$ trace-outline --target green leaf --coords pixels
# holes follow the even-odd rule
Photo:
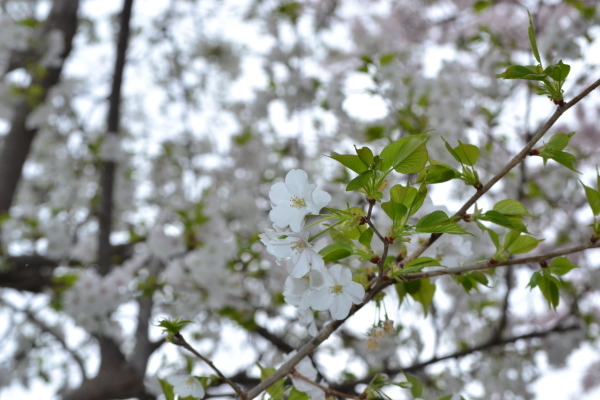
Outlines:
[[[555,309],[559,304],[560,299],[559,292],[559,288],[560,284],[556,278],[552,277],[541,276],[541,279],[539,279],[538,285],[543,295],[548,302],[551,307]]]
[[[371,242],[374,234],[373,230],[369,228],[362,232],[359,238],[359,243],[368,248],[370,248]]]
[[[489,235],[497,250],[500,248],[500,244],[498,235],[496,232],[477,221],[476,222],[477,226],[483,231],[488,232]]]
[[[337,261],[341,259],[345,258],[353,254],[353,248],[349,245],[345,243],[335,243],[325,247],[319,251],[319,254],[323,256],[323,260],[326,262],[330,262]]]
[[[166,400],[174,400],[175,396],[172,385],[171,385],[165,380],[158,378],[160,384],[164,395]]]
[[[424,170],[422,170],[417,179],[417,182],[423,182],[427,184],[433,184],[446,182],[457,177],[459,173],[454,168],[444,165],[440,164],[436,164],[427,166]]]
[[[485,274],[480,271],[473,271],[468,275],[478,282],[483,285],[487,286],[489,283],[488,279]]]
[[[285,391],[284,383],[284,379],[281,379],[271,386],[265,390],[270,395],[272,400],[282,399]],[[259,363],[256,363],[259,368],[261,372],[261,381],[263,381],[273,374],[277,370],[274,368],[266,368],[262,367]]]
[[[527,229],[518,216],[514,217],[508,217],[497,211],[490,210],[485,213],[474,217],[476,220],[480,220],[489,221],[495,224],[508,228],[512,230],[518,230],[523,232],[527,232]]]
[[[403,204],[400,204],[393,201],[389,201],[381,204],[381,206],[384,211],[393,221],[397,221],[406,215],[407,209]]]
[[[545,239],[537,239],[531,236],[525,235],[520,235],[513,241],[508,245],[507,250],[512,254],[520,254],[528,252],[536,248],[539,243]]]
[[[536,66],[528,66],[512,65],[506,68],[505,73],[498,74],[494,77],[505,79],[521,79],[537,81],[543,81],[547,76],[539,71],[538,73]]]
[[[336,243],[343,243],[347,244],[352,247],[353,245],[353,241],[349,238],[342,232],[336,229],[330,229],[329,232],[331,237],[335,244]]]
[[[413,293],[409,292],[409,293],[413,299],[421,304],[423,308],[424,315],[427,316],[429,307],[432,303],[436,288],[436,286],[430,282],[429,278],[416,281],[408,282],[409,284],[413,282],[420,282],[419,289],[418,291]]]
[[[533,54],[538,63],[541,64],[541,60],[537,45],[534,28],[530,12],[528,10],[529,22],[528,34]]]
[[[387,53],[380,56],[379,61],[380,65],[386,65],[390,63],[396,58],[395,54],[391,53]]]
[[[333,159],[341,163],[341,164],[355,172],[360,174],[368,170],[369,164],[365,163],[358,155],[340,154],[332,152],[330,156]]]
[[[558,64],[548,66],[544,71],[544,73],[551,77],[554,81],[561,82],[565,81],[570,71],[570,65],[563,63],[561,59]]]
[[[362,147],[361,149],[357,149],[355,145],[355,150],[357,154],[360,159],[365,165],[370,166],[373,160],[373,154],[370,148],[366,147]]]
[[[440,233],[463,234],[470,234],[470,233],[462,229],[457,223],[452,220],[442,211],[435,211],[420,219],[415,226],[415,231],[421,233]]]
[[[424,201],[427,196],[428,191],[425,183],[421,183],[421,185],[417,191],[417,193],[410,207],[409,208],[409,216],[413,216],[421,207],[423,205]]]
[[[490,0],[485,1],[483,0],[478,0],[480,1],[476,1],[473,5],[473,8],[476,13],[478,13],[486,9],[492,5],[494,3]]]
[[[310,400],[310,398],[306,393],[298,391],[296,388],[293,387],[288,395],[288,400]]]
[[[580,174],[582,173],[574,168],[574,162],[578,160],[571,154],[567,152],[557,151],[550,149],[546,148],[540,152],[539,156],[544,159],[544,166],[548,159],[551,159],[571,170]]]
[[[405,373],[403,373],[406,379],[411,385],[410,391],[412,396],[415,398],[419,398],[422,396],[423,390],[422,384],[421,384],[419,380],[412,376]]]
[[[461,163],[473,167],[476,163],[480,155],[480,152],[477,146],[469,144],[464,144],[459,139],[459,145],[453,149],[458,157]]]
[[[368,183],[370,179],[374,172],[370,170],[366,170],[368,171],[363,172],[349,182],[346,188],[346,191],[352,191],[360,189],[366,186]]]
[[[397,276],[409,273],[415,273],[421,271],[423,268],[431,266],[441,266],[438,260],[434,259],[430,257],[420,257],[413,260],[408,263],[401,269],[395,272],[393,276]]]
[[[555,275],[563,276],[564,275],[573,269],[579,268],[579,266],[574,265],[565,257],[558,257],[553,260],[549,267],[550,272]]]
[[[525,206],[520,202],[516,200],[511,199],[508,199],[497,202],[492,209],[506,216],[527,216],[534,217],[527,210]]]
[[[545,146],[545,148],[555,151],[561,151],[565,149],[569,142],[571,137],[577,132],[572,132],[568,133],[558,133],[552,136],[549,141]]]
[[[594,215],[596,215],[600,214],[600,192],[589,187],[582,183],[584,187],[586,196],[588,203],[590,206]]]
[[[536,272],[531,276],[530,281],[527,286],[528,286],[532,289],[538,286],[540,281],[543,277],[542,276],[539,272]]]
[[[429,137],[423,133],[418,135],[410,136],[402,138],[397,141],[390,144],[383,149],[380,156],[383,160],[383,169],[386,171],[392,168],[401,173],[406,174],[419,172],[423,169],[427,161],[428,155],[426,147],[426,143]]]
[[[409,182],[406,186],[398,185],[394,185],[390,190],[390,196],[393,201],[404,205],[408,208],[411,207],[417,195],[417,189],[410,186]]]
[[[382,126],[376,125],[370,127],[366,129],[365,134],[367,141],[373,141],[379,139],[383,137],[385,132],[385,128]],[[368,72],[368,69],[364,72]]]

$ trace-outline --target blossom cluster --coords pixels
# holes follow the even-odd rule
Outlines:
[[[287,174],[284,182],[277,183],[272,186],[269,195],[273,208],[269,215],[275,229],[259,235],[268,252],[276,257],[278,264],[287,259],[291,261],[290,275],[286,280],[283,294],[286,302],[298,308],[298,316],[301,322],[309,326],[309,333],[315,337],[317,333],[313,311],[321,311],[328,310],[333,318],[340,320],[347,317],[353,304],[360,304],[365,293],[363,286],[352,280],[352,271],[348,268],[337,264],[327,268],[323,259],[314,249],[309,239],[309,233],[304,227],[305,219],[308,214],[316,214],[331,201],[331,196],[324,191],[316,188],[316,184],[309,184],[306,172],[297,168]]]

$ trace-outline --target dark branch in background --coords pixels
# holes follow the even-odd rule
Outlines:
[[[58,342],[69,354],[77,364],[84,380],[87,376],[83,360],[81,358],[74,350],[69,348],[65,341],[64,337],[58,332],[54,329],[50,327],[40,320],[28,309],[22,309],[18,308],[11,304],[1,299],[0,298],[0,303],[8,307],[17,312],[23,313],[27,318],[30,321],[35,325],[43,332],[47,333],[54,337]]]
[[[267,340],[281,351],[285,353],[293,352],[294,348],[278,336],[272,333],[262,326],[258,326],[257,328],[249,332],[255,333]]]
[[[53,286],[52,278],[54,269],[59,265],[59,261],[35,254],[33,255],[19,256],[6,258],[0,272],[0,287],[9,288],[35,293],[42,293]],[[124,244],[111,247],[113,256],[118,255],[119,258],[124,260],[130,258],[133,252],[133,245],[129,244]],[[72,266],[78,266],[79,264],[73,262]]]
[[[130,23],[133,0],[125,0],[121,16],[120,27],[115,60],[115,65],[111,93],[109,97],[109,109],[107,119],[107,135],[118,135],[120,117],[121,93],[123,74],[126,61],[126,54],[130,33]],[[113,208],[113,197],[116,166],[114,162],[105,160],[103,170],[102,168],[101,189],[101,197],[99,213],[99,235],[98,258],[98,268],[100,275],[106,275],[109,271],[111,260],[110,236],[111,232]]]
[[[493,335],[493,339],[498,340],[502,338],[502,334],[508,323],[509,298],[513,287],[513,268],[507,268],[505,272],[505,276],[506,290],[504,298],[501,307],[502,307],[500,320],[497,326]]]
[[[0,215],[7,214],[12,204],[22,173],[23,166],[31,149],[32,144],[37,132],[37,128],[31,129],[26,128],[26,121],[34,108],[26,98],[22,98],[17,101],[11,121],[10,129],[4,140],[3,146],[0,152]],[[70,54],[72,47],[72,41],[77,28],[77,16],[79,0],[55,0],[45,22],[36,33],[34,39],[35,44],[43,43],[53,29],[60,31],[63,37],[64,49],[62,53],[60,65],[47,68],[47,73],[42,77],[32,77],[31,83],[26,91],[33,88],[42,89],[40,97],[35,99],[38,105],[44,101],[49,90],[58,83],[66,57]],[[43,52],[39,52],[31,63],[38,64],[43,56]]]
[[[582,329],[580,325],[574,324],[565,326],[558,325],[548,329],[531,333],[499,340],[491,340],[477,346],[462,350],[456,352],[445,356],[438,357],[434,357],[426,361],[420,362],[404,368],[393,369],[389,369],[383,372],[391,376],[404,372],[413,372],[421,370],[430,365],[443,361],[451,359],[457,359],[477,352],[484,351],[497,347],[507,345],[522,340],[527,340],[537,338],[542,338],[554,333],[561,333],[573,331]],[[370,375],[362,379],[337,385],[332,385],[332,388],[347,392],[354,391],[354,387],[359,384],[367,384],[373,379],[374,375]]]

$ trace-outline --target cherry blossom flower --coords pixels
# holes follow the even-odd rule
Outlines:
[[[311,295],[312,295],[323,287],[325,283],[325,276],[321,270],[311,270],[301,278],[295,278],[291,276],[286,279],[285,285],[285,289],[283,293],[285,300],[288,304],[296,306],[302,309],[308,309]]]
[[[339,320],[343,319],[347,317],[351,308],[352,304],[360,304],[365,294],[364,288],[358,283],[352,281],[352,274],[349,268],[345,268],[338,264],[336,264],[329,269],[326,275],[327,282],[324,287],[314,293],[310,299],[310,306],[317,311],[329,310],[333,318]]]
[[[303,228],[305,216],[310,213],[317,213],[331,201],[331,196],[324,191],[316,189],[316,184],[309,184],[307,175],[305,171],[299,169],[295,169],[288,172],[285,179],[285,183],[280,182],[273,185],[269,194],[270,199],[274,206],[269,215],[275,226],[281,228],[288,226],[295,232],[300,232]]]
[[[324,400],[326,395],[324,391],[316,386],[300,378],[290,375],[294,387],[299,391],[306,393],[313,400]],[[295,366],[295,369],[298,373],[314,382],[316,382],[318,374],[311,361],[311,360],[305,357]],[[298,351],[293,351],[287,355],[286,360],[294,356]]]
[[[301,324],[308,326],[308,332],[312,337],[317,336],[318,332],[314,318],[313,310],[309,308],[306,309],[298,308],[298,319]]]
[[[302,231],[298,233],[290,232],[276,232],[268,229],[267,232],[259,235],[263,244],[265,244],[269,253],[277,257],[278,262],[289,257],[290,257],[293,265],[293,269],[291,273],[292,277],[296,278],[300,278],[306,275],[310,270],[315,269],[324,268],[324,262],[321,256],[312,249],[312,245],[308,241],[308,231]]]
[[[197,398],[204,398],[205,392],[203,386],[199,380],[196,377],[188,375],[173,375],[166,377],[166,381],[173,386],[173,391],[178,394],[180,398],[184,398],[190,396]]]

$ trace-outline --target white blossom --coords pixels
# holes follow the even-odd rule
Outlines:
[[[201,383],[196,377],[188,375],[172,375],[166,377],[166,381],[173,386],[173,391],[178,394],[180,398],[184,398],[190,396],[197,398],[203,398],[205,394],[204,388]]]
[[[301,278],[295,278],[291,276],[286,279],[285,285],[285,289],[283,293],[286,302],[291,305],[297,306],[302,309],[307,309],[309,306],[311,295],[322,288],[325,283],[325,276],[321,270],[311,270]]]
[[[313,250],[311,245],[308,241],[308,231],[302,231],[298,233],[290,232],[276,232],[268,229],[267,232],[259,235],[263,244],[265,244],[269,253],[277,257],[278,262],[289,257],[292,261],[293,267],[291,274],[293,278],[300,278],[304,276],[311,270],[325,267],[324,262],[321,256]]]
[[[285,183],[280,182],[273,185],[269,194],[270,199],[274,206],[269,215],[275,226],[282,228],[289,226],[293,232],[300,232],[303,228],[305,216],[310,213],[317,213],[331,201],[331,196],[324,191],[316,189],[316,184],[309,184],[307,175],[305,171],[299,169],[295,169],[288,172],[285,179]]]
[[[352,281],[352,274],[349,268],[345,268],[338,264],[336,264],[329,269],[326,275],[327,282],[324,287],[314,293],[311,297],[310,306],[317,311],[329,310],[333,318],[339,320],[343,319],[347,317],[351,308],[352,304],[360,304],[365,294],[364,288],[359,283]]]
[[[306,309],[298,308],[298,319],[301,324],[308,326],[308,332],[312,337],[317,336],[318,332],[314,318],[313,310],[309,308]]]

